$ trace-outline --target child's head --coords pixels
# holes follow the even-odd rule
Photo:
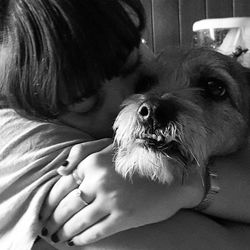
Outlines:
[[[109,80],[118,75],[132,50],[139,46],[142,31],[144,27],[144,13],[143,8],[139,0],[2,0],[0,4],[0,41],[1,45],[0,56],[0,80],[1,94],[7,98],[11,106],[24,111],[28,114],[46,118],[54,118],[65,110],[65,104],[74,103],[78,98],[92,96],[105,80]]]

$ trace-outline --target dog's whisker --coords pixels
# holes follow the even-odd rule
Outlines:
[[[192,156],[192,160],[193,158],[195,162],[198,167],[202,166],[201,165],[199,161],[195,155],[192,151],[191,149],[186,148],[186,149],[190,154]]]

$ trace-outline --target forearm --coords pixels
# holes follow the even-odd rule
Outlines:
[[[185,211],[183,210],[170,219],[163,222],[149,225],[138,228],[125,231],[117,234],[93,244],[82,247],[69,247],[64,244],[56,245],[56,248],[60,250],[66,250],[70,249],[77,250],[154,250],[171,250],[198,249],[209,250],[213,249],[242,250],[249,249],[250,244],[250,240],[249,236],[250,232],[250,226],[230,223],[220,224],[208,217],[191,211]]]
[[[103,241],[98,242],[95,244],[84,248],[84,250],[95,250],[100,249],[119,250],[117,249],[128,250],[181,250],[192,249],[192,250],[199,249],[208,250],[215,249],[240,250],[245,250],[249,249],[250,243],[249,235],[250,231],[250,226],[232,225],[222,226],[209,218],[189,211],[182,211],[170,219],[160,223],[150,225],[120,233]]]
[[[214,196],[214,198],[210,204],[210,205],[204,212],[210,215],[217,216],[221,218],[225,218],[231,220],[246,222],[250,223],[250,166],[250,156],[249,152],[250,148],[249,146],[240,152],[234,155],[217,159],[210,167],[212,171],[218,173],[218,180],[220,188],[220,192]]]

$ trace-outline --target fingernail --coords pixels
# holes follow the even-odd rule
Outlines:
[[[62,165],[64,167],[68,166],[69,162],[69,161],[66,160]]]
[[[51,240],[55,243],[57,243],[59,240],[58,236],[55,234],[54,233],[51,237]]]
[[[48,234],[48,230],[45,228],[43,228],[41,232],[42,236],[47,236]]]
[[[67,245],[68,243],[68,246],[74,246],[75,245],[73,241],[68,241]]]

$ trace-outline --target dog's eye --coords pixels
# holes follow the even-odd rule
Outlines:
[[[228,94],[227,89],[225,85],[221,80],[215,79],[207,79],[206,81],[206,85],[205,89],[206,91],[206,95],[207,95],[213,99],[217,101],[222,100],[228,97]]]
[[[148,91],[154,86],[158,83],[158,81],[157,76],[152,76],[154,75],[149,76],[147,75],[143,75],[145,76],[140,76],[136,83],[135,88],[135,92],[136,94],[143,93]]]

